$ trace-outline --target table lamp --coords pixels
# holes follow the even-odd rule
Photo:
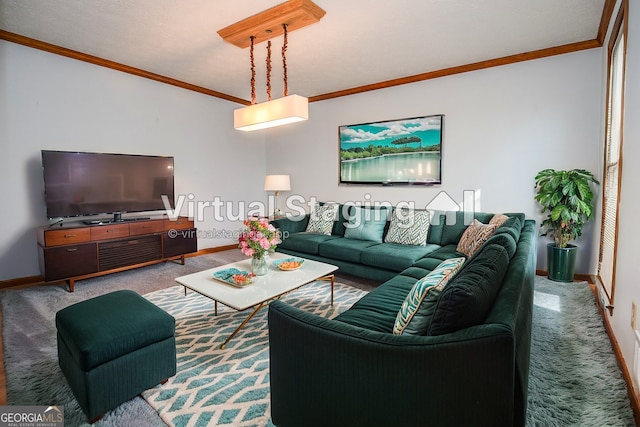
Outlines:
[[[264,190],[267,191],[275,191],[275,197],[274,210],[273,215],[275,216],[281,213],[280,209],[278,209],[278,204],[277,199],[280,191],[290,191],[290,179],[289,175],[268,175],[265,177]]]

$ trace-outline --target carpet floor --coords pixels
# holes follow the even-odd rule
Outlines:
[[[595,305],[593,295],[586,284],[560,284],[537,276],[536,287],[527,426],[630,426],[634,424],[625,384]],[[173,262],[76,282],[76,292],[70,294],[63,285],[46,286],[0,291],[0,300],[3,318],[3,339],[8,401],[9,405],[64,405],[66,426],[86,425],[86,421],[57,364],[54,317],[57,311],[73,303],[119,289],[132,289],[152,299],[157,296],[159,305],[165,292],[175,292],[167,288],[175,287],[175,277],[242,259],[242,255],[237,249],[189,259],[184,267]],[[164,413],[164,419],[140,396],[108,413],[96,426],[164,426],[168,422],[175,425],[216,425],[237,418],[240,411],[249,426],[254,417],[255,425],[265,425],[268,419],[258,413],[268,414],[268,406],[236,408],[223,414],[202,417],[186,416],[171,421]],[[169,402],[176,408],[175,402],[181,400],[159,386],[145,393],[146,399]],[[337,282],[367,291],[376,286],[374,282],[338,275]],[[263,377],[249,394],[267,401],[264,391],[268,373],[263,372]],[[245,333],[264,337],[264,324],[252,319]],[[249,352],[234,347],[232,340],[226,349],[238,355]],[[227,318],[219,314],[217,321]],[[183,372],[179,364],[178,378]],[[182,375],[189,378],[193,381],[194,375]],[[163,405],[154,403],[156,409]]]

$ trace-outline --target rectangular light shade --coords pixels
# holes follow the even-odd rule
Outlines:
[[[265,177],[264,188],[265,191],[290,191],[291,187],[290,186],[290,175],[268,175]]]
[[[290,95],[285,97],[262,103],[252,105],[234,110],[234,125],[235,129],[245,131],[251,131],[273,127],[308,119],[308,98],[297,95]]]

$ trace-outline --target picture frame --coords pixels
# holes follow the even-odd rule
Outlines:
[[[339,126],[339,149],[340,153],[339,184],[406,185],[419,185],[430,186],[442,183],[442,147],[444,124],[444,114],[439,114],[410,118]]]

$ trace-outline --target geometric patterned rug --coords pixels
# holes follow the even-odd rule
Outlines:
[[[250,309],[240,312],[218,303],[218,315],[214,316],[214,302],[188,289],[186,297],[182,286],[175,286],[147,294],[146,298],[176,318],[177,374],[164,384],[142,393],[144,398],[168,425],[177,427],[224,426],[272,426],[270,419],[268,334],[267,321],[267,306],[258,312],[232,340],[221,350],[220,345],[250,313]],[[318,281],[304,286],[282,297],[283,301],[326,318],[332,318],[347,309],[367,292],[353,287],[336,283],[334,291],[334,306],[330,305],[330,283]]]

